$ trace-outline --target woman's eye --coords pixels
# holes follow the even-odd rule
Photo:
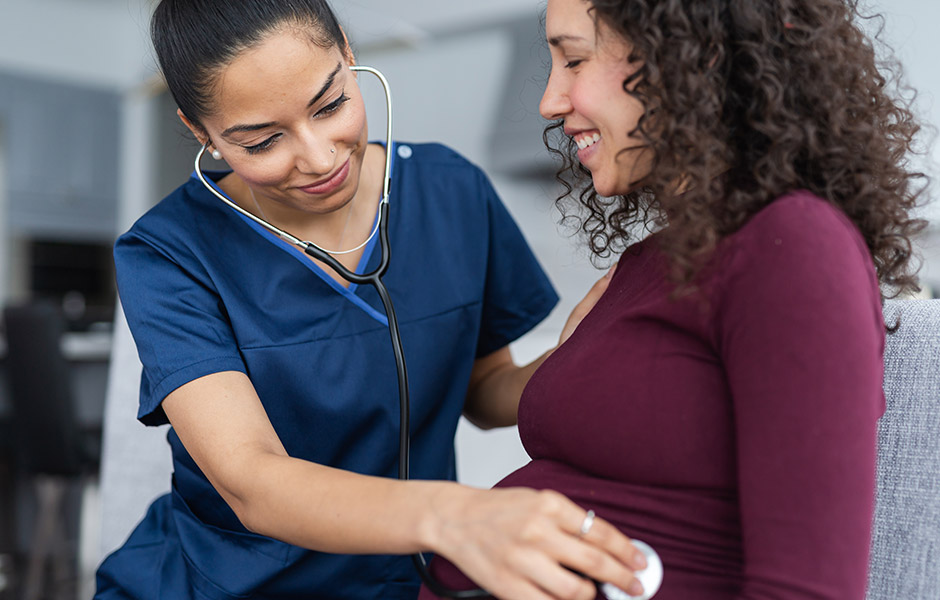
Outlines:
[[[344,92],[341,96],[331,103],[315,113],[316,117],[327,115],[337,111],[342,105],[350,99]]]
[[[257,154],[266,150],[273,146],[276,141],[280,138],[281,134],[277,134],[266,139],[260,143],[252,146],[246,146],[245,149],[248,154]]]
[[[574,59],[576,60],[571,60],[566,62],[565,67],[567,69],[571,69],[575,68],[580,65],[583,61],[584,60],[578,59]]]

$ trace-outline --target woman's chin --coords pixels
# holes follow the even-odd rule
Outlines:
[[[597,179],[593,179],[593,186],[598,195],[604,197],[610,197],[627,194],[630,190],[626,189],[621,190],[620,187],[608,181],[600,181]]]

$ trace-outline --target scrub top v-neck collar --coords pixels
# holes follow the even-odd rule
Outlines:
[[[365,312],[384,326],[388,325],[387,316],[371,306],[357,294],[358,284],[350,282],[348,287],[342,285],[332,277],[319,265],[311,260],[305,252],[295,245],[274,234],[255,221],[237,211],[231,211],[264,239],[285,251],[328,285],[338,294]],[[363,274],[368,263],[379,240],[380,233],[376,232],[366,245],[354,272],[359,275]],[[392,152],[391,159],[391,177],[395,172],[395,154],[393,141],[393,150],[386,148],[387,152]],[[381,210],[381,200],[377,208],[370,232],[374,230]],[[220,193],[224,193],[213,178],[205,178],[213,188]],[[384,148],[385,144],[381,142],[371,142],[379,145]],[[194,171],[191,177],[197,177]]]

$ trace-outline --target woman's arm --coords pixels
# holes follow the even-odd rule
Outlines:
[[[566,341],[605,292],[615,269],[610,269],[607,274],[596,282],[585,296],[572,311],[562,331],[557,345],[526,366],[517,366],[514,362],[507,346],[476,360],[472,372],[467,396],[464,407],[464,415],[475,425],[483,429],[516,425],[518,406],[524,388],[531,376],[556,348]]]
[[[868,254],[856,232],[830,207],[819,201],[788,201],[757,217],[749,243],[740,250],[722,309],[720,347],[731,391],[736,429],[738,481],[745,574],[740,600],[761,598],[798,599],[864,599],[875,483],[877,420],[883,410],[882,373],[883,328],[877,284]]]
[[[247,376],[237,372],[223,372],[199,378],[177,389],[164,400],[163,407],[177,434],[196,463],[249,530],[306,548],[335,553],[411,553],[428,550],[447,557],[482,585],[500,597],[527,598],[593,598],[593,587],[559,564],[625,588],[633,581],[629,565],[635,554],[627,539],[607,523],[597,520],[587,536],[577,536],[585,512],[559,494],[529,490],[478,490],[449,482],[403,481],[360,475],[289,457],[277,436]]]

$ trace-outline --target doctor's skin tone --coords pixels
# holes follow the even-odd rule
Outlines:
[[[450,482],[393,480],[357,474],[288,457],[247,375],[224,371],[189,382],[168,395],[161,406],[194,461],[250,531],[323,552],[407,554],[430,551],[450,559],[479,584],[499,597],[524,599],[595,598],[595,585],[565,567],[628,590],[634,580],[631,569],[644,567],[643,558],[615,528],[599,518],[585,537],[577,536],[586,512],[559,494],[526,489],[478,490]],[[295,24],[274,28],[260,43],[244,50],[214,75],[212,110],[192,120],[180,115],[200,142],[209,142],[234,170],[219,185],[242,207],[299,236],[327,247],[358,245],[370,232],[382,183],[384,148],[368,144],[364,110],[355,75],[348,69],[354,60],[348,48],[318,46]],[[525,367],[514,366],[507,347],[476,360],[463,412],[483,428],[514,424],[522,388],[545,356]],[[599,281],[570,317],[561,337],[564,341],[607,286],[606,278]],[[347,266],[355,267],[359,253],[342,259]]]

